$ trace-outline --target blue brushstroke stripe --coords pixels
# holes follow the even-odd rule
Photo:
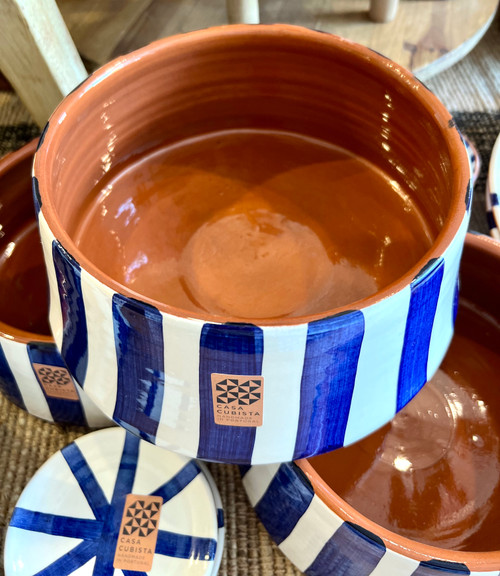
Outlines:
[[[309,506],[314,496],[314,492],[309,484],[303,481],[301,476],[297,475],[297,467],[293,464],[286,463],[281,465],[268,487],[265,493],[255,507],[256,512],[273,540],[279,545],[292,531]],[[288,495],[284,499],[283,494]]]
[[[89,505],[97,520],[106,521],[109,504],[100,485],[97,481],[91,469],[76,443],[72,443],[61,450],[62,454],[79,485]]]
[[[44,389],[40,382],[40,387],[46,399],[50,411],[54,421],[61,423],[68,423],[78,425],[86,426],[87,422],[85,416],[81,403],[77,400],[71,400],[51,397],[46,394]],[[27,346],[28,355],[32,365],[35,363],[66,369],[58,350],[55,344],[47,343],[29,343]],[[33,371],[38,381],[38,376],[33,367]]]
[[[385,547],[367,537],[345,522],[338,529],[327,542],[314,561],[305,572],[308,576],[323,576],[327,574],[340,574],[344,576],[369,576],[377,566],[386,551]]]
[[[34,175],[32,178],[32,189],[33,199],[36,217],[39,213],[42,205],[39,188],[39,184],[38,180]]]
[[[195,461],[191,460],[172,478],[152,493],[151,496],[158,496],[162,498],[164,504],[170,500],[185,489],[188,484],[201,473],[201,469]]]
[[[470,571],[465,564],[460,563],[456,563],[438,560],[431,560],[429,561],[423,561],[412,574],[412,576],[434,576],[469,575]]]
[[[496,193],[490,193],[490,202],[492,207],[500,205],[499,195]]]
[[[497,225],[497,224],[492,211],[490,210],[488,210],[486,214],[488,227],[491,231],[492,230],[496,229]]]
[[[361,311],[351,311],[347,313],[310,323],[308,329],[301,387],[299,422],[293,460],[322,451],[332,450],[343,445],[355,381],[358,362],[365,326],[364,317]]]
[[[456,281],[453,300],[452,315],[452,324],[455,325],[456,320],[458,311],[460,295],[460,280],[458,276]]]
[[[250,464],[255,441],[255,427],[237,427],[214,424],[211,373],[250,376],[261,375],[263,354],[263,330],[252,324],[205,324],[202,329],[200,343],[199,383],[200,389],[200,434],[198,452],[198,458],[208,458],[215,461],[222,460],[240,464]]]
[[[164,345],[161,313],[155,307],[114,293],[112,301],[115,343],[118,369],[117,386],[117,399],[113,417],[118,422],[124,421],[140,431],[142,437],[154,443],[161,414],[164,390]]]
[[[108,513],[106,519],[102,535],[99,541],[96,555],[96,559],[93,576],[108,576],[113,574],[113,564],[126,498],[128,494],[133,493],[133,488],[137,466],[139,451],[140,439],[130,434],[126,434],[121,458],[112,498]]]
[[[224,527],[225,524],[224,513],[223,509],[219,508],[217,510],[217,524],[218,528],[220,528]]]
[[[70,372],[83,388],[87,368],[88,360],[87,326],[81,284],[81,273],[80,266],[64,249],[57,241],[53,241],[52,252],[59,293],[63,325],[63,337],[61,349],[61,354]]]
[[[59,558],[51,564],[37,573],[36,576],[67,576],[72,573],[85,564],[95,555],[96,542],[87,541],[83,541],[70,551]]]
[[[437,307],[444,270],[444,260],[440,259],[427,273],[419,275],[411,284],[411,294],[402,352],[399,374],[397,400],[397,407],[398,411],[408,403],[427,381],[427,363],[434,319]]]
[[[9,526],[42,533],[57,536],[87,540],[93,540],[97,539],[101,536],[103,528],[103,522],[95,520],[57,515],[28,510],[23,508],[15,507]]]
[[[0,389],[4,396],[13,403],[20,408],[26,410],[26,407],[16,380],[11,370],[2,347],[0,344]]]
[[[179,534],[167,531],[159,530],[157,543],[155,553],[167,556],[184,559],[189,559],[194,562],[202,560],[207,561],[214,559],[217,545],[216,540],[208,538],[197,537]]]

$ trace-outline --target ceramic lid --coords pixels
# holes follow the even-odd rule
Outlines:
[[[488,224],[491,236],[496,239],[500,240],[500,203],[499,199],[500,195],[500,135],[496,141],[493,148],[490,161],[486,189],[486,205]]]
[[[218,572],[224,540],[223,513],[217,489],[207,470],[196,461],[160,449],[118,428],[96,431],[82,437],[52,456],[38,471],[23,492],[13,513],[7,532],[5,550],[5,576],[42,574],[48,576],[67,574],[82,576],[94,574],[121,576],[141,575],[212,576]]]

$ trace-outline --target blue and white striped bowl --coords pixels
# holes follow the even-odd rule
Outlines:
[[[49,280],[51,300],[50,321],[53,335],[70,372],[101,409],[117,423],[156,444],[193,457],[215,461],[256,464],[292,460],[335,449],[358,440],[384,424],[413,397],[438,368],[452,337],[457,298],[457,273],[470,210],[471,192],[467,155],[451,117],[438,100],[407,73],[377,54],[329,35],[288,26],[253,27],[237,26],[199,32],[159,41],[96,72],[63,102],[51,118],[35,160],[34,194]],[[118,92],[129,94],[142,87],[141,69],[152,57],[167,63],[170,47],[201,50],[222,34],[231,42],[284,39],[293,54],[298,40],[321,50],[353,54],[363,66],[372,67],[411,98],[436,128],[453,168],[443,179],[452,183],[440,234],[430,251],[403,277],[374,296],[319,316],[258,323],[221,322],[209,317],[197,317],[146,298],[111,280],[80,252],[62,226],[56,212],[50,173],[58,165],[70,181],[79,169],[88,170],[88,158],[105,154],[111,134],[103,123],[102,134],[93,130],[92,147],[85,150],[85,166],[79,162],[77,134],[85,132],[88,115],[98,117],[102,102],[114,102]],[[216,424],[211,380],[219,375],[222,381],[233,378],[237,387],[262,401],[261,425],[242,419],[237,426]],[[152,73],[160,82],[172,76],[160,66]],[[251,404],[238,397],[240,411],[252,412]],[[67,135],[75,151],[58,148]],[[131,97],[126,112],[127,119],[136,118]],[[318,77],[324,77],[323,59],[318,60]],[[150,132],[143,126],[135,136],[140,139]],[[119,131],[118,118],[113,119],[113,133]],[[64,187],[58,179],[57,189]]]
[[[453,575],[500,576],[500,549],[468,551],[463,547],[459,550],[445,549],[438,543],[452,536],[435,530],[435,545],[423,544],[381,526],[358,511],[333,490],[312,462],[306,459],[299,462],[247,467],[241,467],[244,487],[251,503],[264,526],[281,551],[302,571],[309,576],[449,576]],[[492,431],[491,450],[480,453],[491,460],[492,475],[485,475],[485,469],[477,470],[475,478],[470,478],[465,471],[470,464],[470,450],[481,450],[482,443],[459,444],[459,440],[451,439],[449,444],[457,443],[454,468],[447,459],[447,452],[453,452],[449,445],[445,446],[438,459],[426,461],[431,470],[427,476],[429,486],[410,470],[397,476],[383,476],[377,462],[387,454],[406,454],[411,461],[413,450],[409,436],[410,426],[401,434],[401,420],[388,445],[380,443],[378,438],[358,449],[373,461],[370,468],[364,468],[356,487],[366,500],[370,495],[367,486],[375,486],[373,469],[389,482],[394,482],[394,494],[400,489],[401,503],[407,497],[409,510],[399,510],[395,503],[384,501],[376,508],[390,510],[391,524],[396,525],[401,513],[401,526],[405,525],[404,515],[410,515],[412,493],[432,495],[428,501],[429,524],[422,526],[422,532],[429,541],[433,523],[441,522],[454,528],[457,524],[471,536],[481,525],[493,526],[496,521],[494,506],[490,500],[478,498],[480,505],[468,499],[488,492],[480,485],[490,486],[489,498],[494,499],[498,489],[498,463],[493,460],[498,454],[498,426]],[[479,356],[477,350],[500,355],[500,350],[484,348],[484,341],[491,338],[499,317],[495,287],[500,276],[500,245],[488,237],[468,234],[462,276],[465,295],[464,308],[490,320],[485,323],[462,323],[483,333],[461,333],[469,342],[477,337],[480,344],[469,361],[472,368],[488,362]],[[468,390],[496,390],[500,375],[485,377],[478,387],[467,387],[466,383],[474,384],[474,372],[462,372],[463,363],[457,373],[456,386]],[[332,479],[336,473],[345,478],[353,477],[344,460],[342,468],[336,454],[330,454],[331,461],[324,460],[321,465]],[[467,423],[467,434],[473,437],[481,428],[480,418],[475,422],[470,405],[458,402],[458,408],[463,407],[462,421]],[[490,422],[493,428],[500,418],[485,396],[479,395],[483,411],[489,411]],[[429,408],[427,423],[438,432],[448,426],[442,419],[432,421],[436,416],[433,403]],[[456,494],[465,516],[459,519],[451,514]],[[443,477],[458,483],[453,489],[437,483]],[[451,391],[445,386],[435,385],[433,394]],[[473,487],[469,493],[460,491],[463,480]],[[462,466],[462,479],[455,478],[451,472]],[[414,523],[410,532],[417,538],[420,528]],[[372,498],[379,503],[382,494],[372,493]],[[391,442],[397,443],[397,452],[391,453]],[[498,531],[489,541],[498,543]],[[460,532],[452,533],[459,540]],[[413,520],[419,514],[414,511]],[[373,446],[373,453],[367,452]],[[420,457],[426,453],[419,451]]]
[[[7,321],[0,313],[0,391],[16,405],[37,417],[54,422],[99,427],[112,425],[112,421],[103,414],[74,381],[69,373],[51,336],[30,331],[15,324],[12,313]],[[2,233],[2,244],[11,256],[2,254],[2,258],[15,257],[17,235],[31,226],[36,226],[36,219],[31,200],[31,166],[37,142],[33,141],[19,150],[5,157],[0,160],[0,193]],[[33,294],[44,289],[44,286],[31,286]],[[40,249],[38,266],[43,269],[43,257]],[[5,211],[13,211],[16,215],[10,214],[6,222],[3,217]],[[0,278],[0,282],[11,282],[12,278]],[[17,278],[16,282],[27,284],[27,281]],[[38,265],[33,257],[32,267]],[[48,301],[45,311],[48,317]]]
[[[217,489],[209,474],[198,462],[160,449],[117,427],[84,435],[51,457],[35,475],[23,492],[13,512],[7,532],[4,558],[5,576],[58,576],[62,574],[126,576],[137,575],[216,576],[224,543],[224,517]],[[128,495],[149,506],[155,500],[156,508],[146,513],[136,512],[128,504]]]

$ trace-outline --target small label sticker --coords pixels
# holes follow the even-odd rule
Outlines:
[[[47,365],[32,363],[37,377],[47,396],[61,399],[78,401],[79,397],[73,381],[70,374],[66,368],[59,366]]]
[[[258,427],[263,425],[263,390],[264,380],[262,376],[235,375],[211,373],[214,419],[216,424],[228,426],[243,426]]]
[[[126,500],[116,547],[113,565],[115,569],[145,572],[151,571],[157,541],[161,508],[164,500],[157,496],[145,496],[128,494]]]

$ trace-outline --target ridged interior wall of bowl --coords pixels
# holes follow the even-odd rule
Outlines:
[[[168,39],[113,62],[95,73],[64,102],[51,118],[35,162],[35,193],[51,295],[51,326],[57,343],[73,375],[107,414],[120,424],[165,447],[202,458],[239,463],[285,461],[330,450],[359,439],[389,420],[421,387],[436,370],[451,339],[456,305],[457,272],[470,209],[469,171],[466,152],[450,116],[424,87],[384,58],[332,36],[290,27],[242,27],[204,31]],[[241,129],[287,130],[338,145],[371,162],[407,191],[429,230],[431,246],[406,273],[372,297],[324,313],[296,318],[249,320],[188,312],[134,291],[109,276],[80,250],[72,236],[92,190],[111,171],[159,145],[217,130]]]

